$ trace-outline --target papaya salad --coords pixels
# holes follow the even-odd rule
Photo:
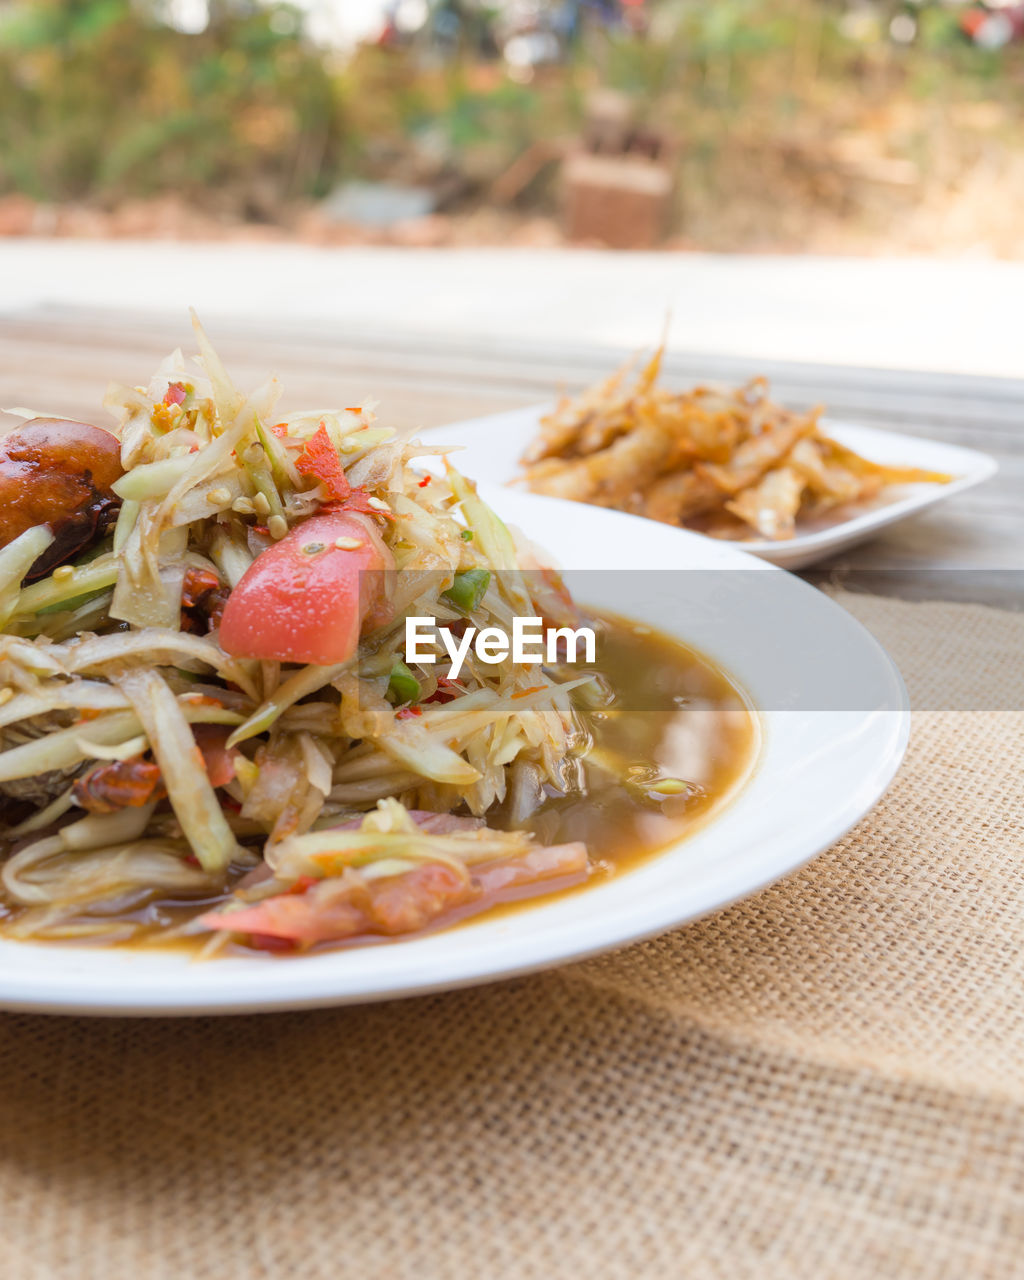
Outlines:
[[[540,567],[448,459],[429,476],[415,462],[445,452],[379,426],[369,402],[334,412],[278,413],[275,379],[246,396],[236,389],[197,321],[198,357],[189,363],[176,351],[144,388],[112,385],[105,402],[118,419],[113,429],[16,410],[23,420],[0,439],[0,873],[0,933],[18,938],[116,943],[198,939],[201,950],[301,950],[320,943],[411,934],[514,898],[579,885],[600,870],[601,858],[545,811],[586,801],[592,769],[657,815],[702,791],[646,762],[624,764],[594,733],[613,695],[600,673],[558,662],[483,664],[469,651],[457,674],[406,659],[404,619],[424,615],[452,628],[508,626],[515,615],[573,621],[578,613],[558,577]]]

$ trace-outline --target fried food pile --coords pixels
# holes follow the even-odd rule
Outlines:
[[[680,393],[658,385],[662,353],[660,349],[630,385],[627,367],[574,399],[565,398],[541,423],[541,430],[523,456],[524,482],[532,492],[621,510],[722,538],[784,540],[795,536],[797,521],[874,498],[887,485],[922,482],[947,483],[951,476],[909,467],[888,467],[865,459],[821,432],[821,406],[805,413],[786,409],[769,400],[767,380],[758,377],[733,391],[701,385]]]

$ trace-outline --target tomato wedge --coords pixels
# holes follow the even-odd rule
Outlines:
[[[347,661],[355,652],[362,629],[383,624],[389,618],[388,587],[394,560],[370,518],[346,512],[316,515],[291,531],[286,537],[258,557],[232,591],[224,610],[219,633],[220,646],[228,653],[238,657],[327,666]]]

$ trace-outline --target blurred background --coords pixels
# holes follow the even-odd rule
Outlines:
[[[225,0],[0,0],[0,234],[10,236],[296,240],[321,245],[490,246],[656,248],[754,254],[794,253],[1024,258],[1024,5],[1000,0],[713,0],[309,0],[299,5]]]

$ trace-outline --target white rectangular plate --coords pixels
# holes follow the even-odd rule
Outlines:
[[[997,472],[997,462],[989,455],[967,448],[866,426],[824,419],[822,428],[840,443],[874,461],[947,473],[955,478],[948,484],[924,483],[888,486],[875,499],[811,520],[799,521],[796,537],[785,541],[745,540],[732,544],[784,568],[801,568],[872,537],[882,528],[982,482]],[[538,429],[540,419],[552,406],[542,404],[432,429],[427,436],[433,442],[461,446],[456,465],[475,480],[500,485],[510,484],[519,474],[519,459]]]

